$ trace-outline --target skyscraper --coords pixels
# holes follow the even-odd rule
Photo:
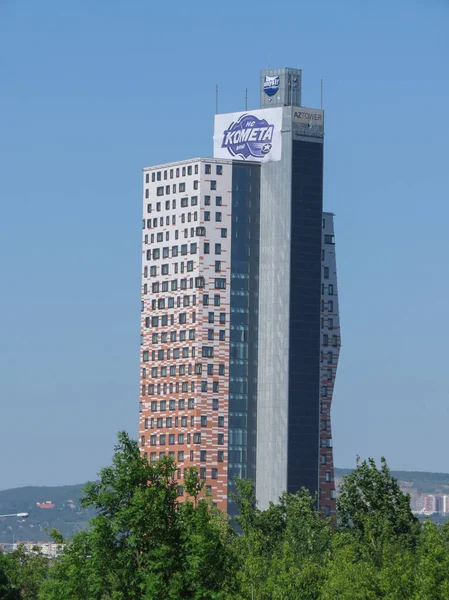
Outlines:
[[[201,158],[144,168],[140,444],[150,461],[168,453],[178,462],[179,493],[183,493],[183,469],[195,464],[218,505],[233,514],[236,510],[229,498],[235,476],[253,478],[260,507],[264,508],[284,491],[293,492],[304,486],[320,496],[319,505],[330,515],[334,509],[332,442],[330,431],[330,403],[340,342],[332,215],[322,211],[324,118],[322,110],[301,108],[301,70],[285,69],[261,73],[261,109],[220,115],[215,118],[214,159]]]

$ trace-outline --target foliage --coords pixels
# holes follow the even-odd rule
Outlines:
[[[403,494],[383,458],[379,469],[373,459],[357,463],[356,469],[344,477],[338,502],[337,519],[327,520],[316,509],[317,499],[304,489],[295,494],[284,494],[264,511],[258,508],[252,481],[236,481],[235,499],[240,513],[236,518],[238,533],[231,528],[227,516],[221,513],[204,493],[203,484],[196,469],[185,469],[183,483],[188,497],[182,501],[178,498],[177,466],[167,456],[152,464],[140,455],[138,444],[121,432],[111,466],[100,471],[99,481],[86,485],[82,505],[96,512],[88,530],[76,534],[51,566],[39,554],[25,555],[22,550],[0,558],[0,599],[79,600],[366,600],[381,598],[388,600],[441,600],[449,598],[449,523],[439,526],[429,521],[420,524],[411,511],[408,496]],[[52,537],[59,545],[64,542],[60,532],[52,531]]]
[[[178,501],[178,485],[175,479],[176,465],[168,456],[152,464],[141,456],[136,442],[129,439],[125,433],[120,433],[112,466],[102,469],[99,481],[86,486],[82,504],[96,509],[98,515],[92,519],[90,530],[76,535],[55,565],[42,590],[41,599],[93,600],[108,598],[116,600],[165,598],[220,599],[226,586],[227,571],[225,567],[227,539],[232,533],[229,526],[208,499],[200,496],[202,486],[195,470],[187,471],[187,488],[193,497],[183,502]]]
[[[22,545],[18,549],[8,554],[3,555],[0,564],[0,598],[10,599],[21,598],[25,600],[37,600],[41,586],[48,573],[49,565],[47,557],[40,554],[40,549],[37,545],[33,548],[31,553],[26,553]]]

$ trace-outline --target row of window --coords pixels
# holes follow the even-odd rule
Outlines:
[[[201,349],[201,356],[205,358],[214,358],[214,350],[213,346],[203,346]],[[182,358],[188,358],[190,354],[194,359],[196,354],[194,345],[190,348],[186,347],[182,349]],[[150,358],[150,352],[145,350],[142,354],[142,362],[149,362]],[[173,351],[173,358],[181,358],[179,351],[180,349],[175,348]]]
[[[159,440],[157,434],[151,434],[149,442],[151,446],[161,445],[162,446],[167,445],[175,445],[175,434],[159,434]],[[183,434],[185,433],[177,433],[177,443],[180,445],[187,443],[188,444],[192,443],[192,433]],[[193,444],[201,444],[201,432],[193,432]],[[224,445],[224,434],[217,433],[217,445]],[[146,442],[144,434],[141,437],[141,447],[145,446]]]
[[[186,409],[186,400],[182,398],[178,399],[169,399],[168,404],[169,410],[174,411],[177,407],[180,411]],[[167,400],[161,400],[159,404],[160,410],[163,412],[167,410]],[[194,409],[195,405],[194,397],[187,400],[187,409]],[[212,400],[212,410],[218,410],[219,406],[219,401],[217,397]],[[158,405],[157,401],[151,401],[151,412],[158,412]],[[141,407],[140,413],[142,410],[142,402]]]
[[[160,275],[170,275],[170,265],[168,264],[161,265],[161,270],[158,274],[158,265],[151,265],[149,270],[147,265],[144,268],[144,277],[148,277],[148,272],[151,277],[156,277]],[[173,263],[173,274],[178,274],[178,269],[180,269],[180,273],[184,275],[184,272],[193,272],[194,268],[194,260],[188,261],[183,261],[179,263]],[[214,271],[220,274],[225,267],[223,263],[224,261],[219,260],[215,260],[214,265]],[[144,293],[147,293],[147,284],[144,284]]]
[[[177,205],[177,200],[175,199],[170,200],[165,200],[165,210],[176,209]],[[184,197],[180,199],[180,204],[181,208],[189,206],[189,197]],[[190,196],[190,206],[198,206],[198,196]],[[211,206],[211,195],[204,195],[204,206]],[[215,196],[215,206],[222,206],[222,196]],[[156,212],[161,212],[163,203],[159,201],[160,202],[156,202],[155,208]],[[147,212],[150,213],[153,211],[153,204],[148,202],[147,207]],[[149,196],[149,190],[146,190],[146,198],[150,197]],[[176,192],[176,184],[173,191]]]
[[[145,429],[153,429],[156,427],[157,429],[170,428],[174,426],[178,429],[179,423],[181,427],[188,427],[189,417],[185,415],[180,417],[174,417],[170,416],[165,418],[161,417],[156,418],[152,417],[150,418],[146,417],[144,423]],[[207,427],[207,416],[204,415],[200,417],[200,422],[202,427]],[[218,416],[218,427],[224,427],[224,416]],[[190,426],[194,426],[195,422],[195,415],[190,415]]]
[[[175,279],[170,281],[154,282],[151,285],[151,291],[153,294],[161,292],[176,291],[178,290],[178,282],[179,284],[179,289],[184,290],[196,288],[199,289],[203,289],[206,284],[205,278],[201,276],[200,277],[190,278],[190,281],[186,278],[180,279],[181,280]],[[214,278],[214,289],[226,289],[226,278]],[[149,290],[149,285],[144,283],[143,293],[147,294]],[[142,313],[144,309],[143,300],[142,302]]]
[[[163,366],[159,368],[159,367],[151,367],[151,377],[154,379],[158,378],[160,373],[160,377],[164,377],[168,376],[168,367]],[[147,390],[150,396],[154,394],[155,384],[143,384],[141,388],[141,395],[145,397]],[[187,393],[189,392],[189,382],[185,380],[185,382],[176,382],[176,391],[179,391]],[[209,392],[208,380],[202,380],[200,388],[200,392]],[[215,394],[219,392],[219,381],[212,381],[212,390]],[[190,381],[190,391],[195,392],[195,381]]]
[[[157,217],[152,219],[142,219],[142,229],[146,229],[158,228],[158,222],[160,226],[164,226],[164,217],[159,217],[159,222]],[[180,214],[181,224],[198,220],[198,211],[184,213]],[[172,215],[171,223],[169,215],[165,217],[165,226],[176,225],[176,215]],[[223,212],[217,211],[214,218],[215,222],[223,222]],[[211,211],[204,211],[203,217],[204,221],[209,222],[211,221]],[[180,233],[175,232],[175,239],[178,239]],[[148,239],[146,238],[144,243],[148,243]]]
[[[211,376],[215,375],[215,373],[217,366],[211,363],[204,365],[201,363],[190,364],[172,365],[169,368],[169,372],[170,376],[176,376],[177,372],[181,376],[188,374],[191,375],[192,373],[200,375],[204,372]],[[225,376],[225,364],[218,364],[218,376]],[[142,370],[142,378],[146,380],[147,374],[147,369],[145,366]],[[159,357],[161,357],[163,351],[158,351],[157,356],[159,361],[164,359]]]
[[[195,174],[199,174],[199,164],[189,165],[157,171],[153,171],[151,174],[151,182],[162,181],[162,176],[164,180],[176,178],[183,176]],[[222,175],[223,171],[223,165],[217,164],[214,166],[216,167],[215,171],[217,175]],[[205,174],[212,174],[212,165],[208,163],[205,163]],[[145,179],[146,184],[150,182],[150,174],[146,172]]]
[[[158,186],[156,189],[156,196],[160,197],[165,195],[169,195],[176,192],[176,186],[164,185],[166,186]],[[210,190],[214,192],[217,188],[217,180],[208,180]],[[186,191],[185,183],[179,183],[178,188],[178,192],[182,193]],[[193,184],[193,189],[198,191],[199,187],[199,181],[194,179]],[[147,194],[148,190],[144,190],[146,191],[146,198],[148,198],[150,194]]]
[[[187,294],[185,295],[175,297],[152,299],[151,304],[151,309],[153,310],[169,308],[182,307],[196,306],[196,294],[191,295]],[[210,306],[210,300],[209,294],[202,294],[202,300],[203,306]],[[219,294],[215,294],[213,297],[213,305],[219,307],[221,303],[221,298]],[[225,322],[225,317],[221,317],[226,313],[220,313],[220,322]],[[167,341],[166,339],[161,341]]]

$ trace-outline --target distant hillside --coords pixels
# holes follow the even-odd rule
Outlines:
[[[28,520],[23,521],[13,518],[0,518],[0,542],[35,541],[41,542],[51,540],[46,530],[56,528],[67,538],[71,538],[77,531],[87,528],[89,520],[95,513],[90,509],[82,509],[79,502],[84,484],[49,487],[24,487],[0,491],[0,514],[9,514],[23,512],[29,512]],[[46,504],[47,500],[51,504]]]
[[[24,487],[0,491],[0,514],[28,512],[30,516],[25,522],[12,518],[0,519],[0,542],[9,542],[26,541],[43,542],[50,540],[47,531],[56,528],[69,540],[76,532],[88,527],[89,519],[93,517],[95,513],[92,509],[82,509],[79,503],[84,484],[68,486],[40,487]],[[410,493],[413,508],[417,498],[420,494],[449,494],[449,474],[439,473],[400,471],[392,471],[392,475],[399,480],[402,489]],[[343,469],[335,468],[335,474],[337,487],[343,476],[350,473],[352,469]]]
[[[445,473],[418,472],[412,471],[392,471],[392,476],[396,478],[404,489],[409,488],[418,494],[433,494],[438,493],[445,494],[449,494],[449,474]],[[352,469],[343,469],[335,468],[335,477],[338,479],[350,473]]]

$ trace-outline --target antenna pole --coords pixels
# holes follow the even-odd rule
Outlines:
[[[246,88],[245,93],[245,111],[249,110],[248,109],[248,88]]]
[[[218,114],[218,104],[219,92],[219,88],[217,83],[216,86],[216,114]]]
[[[320,90],[320,106],[322,110],[323,108],[323,79],[321,79]]]

